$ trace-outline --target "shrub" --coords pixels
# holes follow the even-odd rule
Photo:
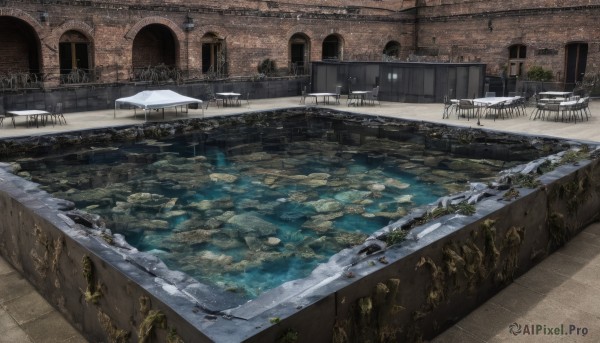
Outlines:
[[[528,79],[532,81],[549,81],[553,79],[553,74],[551,70],[545,69],[543,67],[539,66],[533,66],[528,70],[527,75]]]
[[[263,61],[259,63],[257,69],[258,73],[263,74],[268,76],[273,74],[276,70],[276,65],[275,61],[268,58],[263,60]]]

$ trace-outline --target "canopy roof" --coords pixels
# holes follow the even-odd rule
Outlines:
[[[121,98],[115,100],[115,108],[117,104],[130,104],[146,110],[151,109],[158,109],[168,107],[184,105],[192,103],[202,103],[202,100],[197,99],[185,96],[182,95],[170,90],[152,90],[148,91],[143,91],[132,96]]]

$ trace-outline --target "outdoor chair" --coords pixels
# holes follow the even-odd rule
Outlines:
[[[475,113],[476,107],[472,100],[470,99],[460,99],[458,104],[457,111],[457,115],[460,119],[461,116],[465,117],[469,120],[471,116],[475,117]]]
[[[448,119],[452,113],[452,112],[457,110],[457,103],[452,101],[452,100],[449,95],[445,95],[444,98],[444,107],[442,119]]]
[[[219,109],[220,105],[224,106],[224,99],[218,98],[212,93],[210,93],[207,102],[206,100],[206,105],[205,109],[208,109],[210,103],[214,103]]]
[[[367,100],[370,104],[374,105],[376,101],[379,105],[380,105],[378,94],[379,90],[379,86],[373,88],[372,92],[368,93],[367,94]]]
[[[335,94],[336,94],[335,96],[336,104],[340,104],[341,92],[342,86],[336,86],[336,90]]]
[[[241,106],[243,101],[245,100],[246,104],[249,105],[249,97],[250,93],[248,91],[245,95],[245,98],[241,97],[236,98],[236,104],[237,106]]]
[[[509,115],[510,109],[510,107],[507,101],[503,101],[489,106],[486,109],[486,116],[487,116],[491,115],[493,118],[495,122],[496,118],[500,118],[504,119],[505,116]]]
[[[59,102],[57,102],[52,111],[48,111],[49,113],[48,118],[44,121],[50,120],[54,126],[55,122],[57,122],[61,126],[64,122],[65,126],[67,123],[65,118],[63,114],[63,104]]]
[[[590,99],[589,96],[585,96],[587,97],[580,98],[578,101],[579,106],[579,110],[582,114],[582,119],[584,113],[588,121],[591,116],[591,112],[589,109],[589,103]]]
[[[547,116],[549,120],[553,114],[555,119],[553,120],[558,121],[562,109],[559,103],[549,103],[545,105],[543,110],[546,117]]]
[[[306,86],[303,86],[301,93],[300,105],[301,104],[305,104],[305,100],[307,95]]]

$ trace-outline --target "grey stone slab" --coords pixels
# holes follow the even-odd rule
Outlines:
[[[4,304],[6,302],[11,300],[22,296],[29,293],[34,288],[18,273],[12,273],[0,277],[0,304]]]
[[[22,325],[23,330],[30,336],[33,342],[62,342],[76,337],[81,335],[56,311],[53,311],[42,317],[28,323]]]
[[[600,317],[600,289],[586,285],[571,278],[548,294],[553,300],[562,304],[566,307],[571,307],[588,313],[597,317]]]
[[[589,314],[582,311],[577,311],[572,314],[566,314],[564,318],[565,329],[568,334],[566,338],[563,342],[600,342],[600,318],[596,316],[590,316]],[[574,326],[573,331],[569,332],[571,330],[567,329],[572,325]],[[587,333],[583,335],[582,329],[587,329]],[[580,328],[579,333],[577,332],[577,328]]]
[[[41,317],[50,312],[54,311],[54,308],[38,293],[31,288],[31,292],[27,294],[4,303],[6,310],[16,321],[20,325],[31,321]]]
[[[566,277],[569,277],[575,274],[585,267],[585,263],[579,259],[573,258],[572,256],[564,254],[561,252],[555,252],[546,258],[538,264],[535,268],[541,268],[552,272],[556,272]]]
[[[9,329],[18,326],[17,322],[11,317],[5,309],[1,308],[0,309],[0,333],[5,332]]]
[[[0,257],[0,276],[5,275],[10,273],[14,273],[15,271],[10,264]]]
[[[489,302],[493,303],[513,313],[517,316],[525,314],[544,300],[545,296],[529,288],[524,287],[519,284],[513,283],[489,300]]]
[[[81,334],[76,335],[78,336],[74,336],[64,341],[64,343],[88,343],[89,341],[84,338]]]
[[[558,273],[557,272],[541,268],[534,268],[514,281],[514,282],[539,294],[547,294],[567,281],[569,278]]]
[[[593,245],[597,247],[600,247],[600,236],[589,232],[583,231],[582,231],[574,237],[567,243],[568,245],[573,244],[577,244],[581,242],[586,244]]]
[[[500,332],[507,331],[509,326],[514,320],[515,314],[502,307],[490,302],[487,302],[472,312],[466,317],[461,320],[457,325],[478,339],[486,341],[495,336]]]
[[[600,258],[600,247],[589,243],[585,241],[585,239],[578,235],[571,240],[567,245],[557,251],[563,254],[568,255],[581,261],[585,262],[599,258]]]
[[[434,343],[481,343],[485,342],[485,341],[474,336],[468,332],[459,327],[455,325],[436,337],[429,342]]]
[[[33,343],[29,336],[19,327],[14,327],[4,331],[0,335],[0,343]]]
[[[498,331],[494,337],[488,342],[506,342],[510,341],[527,342],[562,342],[562,336],[549,335],[545,334],[535,334],[532,330],[532,326],[541,325],[550,328],[560,327],[561,324],[565,324],[565,319],[578,316],[580,312],[575,309],[567,307],[547,297],[538,303],[521,316],[515,316],[512,323],[507,326],[506,330]],[[517,325],[521,327],[520,331],[511,331],[510,325]],[[526,331],[525,326],[529,326],[529,331]]]
[[[600,289],[600,263],[595,263],[596,260],[584,263],[580,260],[558,252],[553,254],[540,263],[536,268],[541,268],[559,273],[560,274],[587,285]]]
[[[590,224],[587,228],[586,228],[581,232],[584,232],[598,236],[600,236],[600,223],[597,222],[597,223]]]

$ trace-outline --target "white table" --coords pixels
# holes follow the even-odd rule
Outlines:
[[[559,103],[568,100],[573,94],[572,92],[552,91],[548,91],[546,92],[542,92],[538,93],[539,97],[537,100],[540,103],[558,104]]]
[[[337,98],[338,95],[335,93],[311,93],[307,94],[307,97],[314,97],[315,99],[315,104],[319,105],[318,104],[318,99],[319,97],[323,97],[323,103],[325,103],[329,104],[329,100],[331,96],[332,97]]]
[[[237,103],[238,99],[241,94],[240,93],[228,92],[222,92],[220,93],[216,93],[216,95],[221,97],[223,100],[223,106],[228,106],[229,102],[229,106],[233,106],[233,104]]]
[[[480,117],[481,115],[481,109],[487,110],[503,103],[511,101],[511,102],[516,100],[520,98],[520,96],[515,97],[491,97],[477,98],[473,99],[473,104],[479,108],[477,116]],[[496,115],[501,115],[500,110],[501,112],[502,108],[497,108],[496,107],[497,111]]]
[[[25,117],[28,128],[32,123],[36,123],[36,127],[39,127],[39,118],[37,117],[42,117],[42,121],[43,125],[45,122],[43,119],[50,114],[48,111],[40,110],[17,110],[13,111],[7,111],[6,113],[12,117],[13,127],[16,127],[15,117]]]
[[[359,106],[359,99],[360,101],[360,105],[364,105],[367,94],[372,93],[372,91],[364,91],[358,90],[356,91],[352,91],[349,98],[348,102],[348,106],[353,105]]]
[[[571,96],[572,96],[573,93],[571,92],[557,91],[545,91],[547,92],[543,92],[537,93],[541,96],[547,98],[567,98]]]

